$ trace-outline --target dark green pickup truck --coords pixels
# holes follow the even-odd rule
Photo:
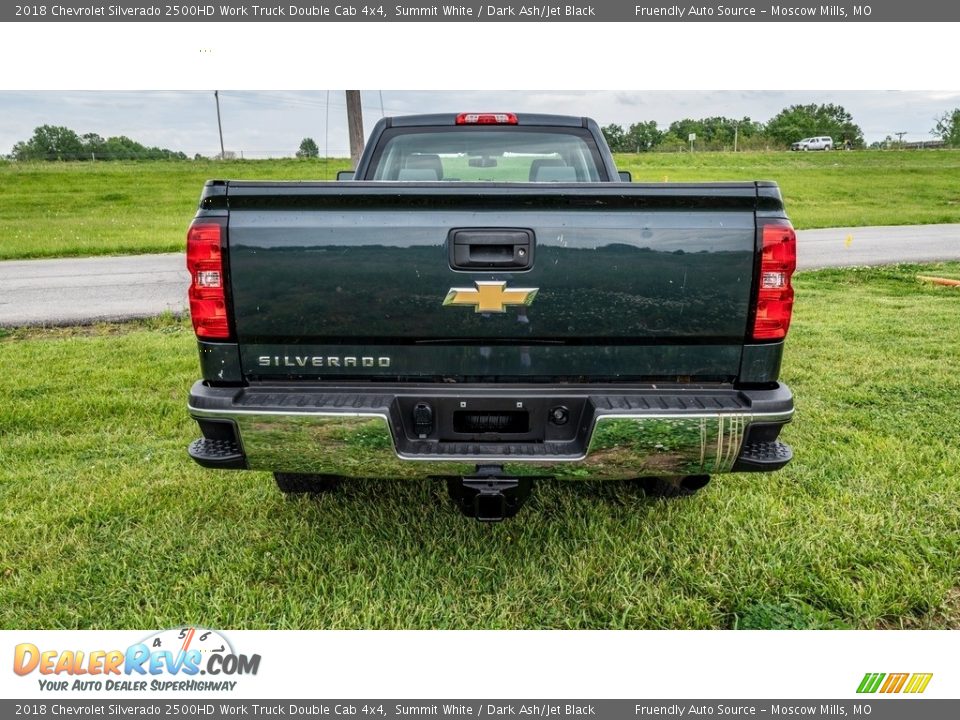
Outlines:
[[[465,513],[486,521],[514,514],[536,478],[643,478],[651,492],[683,493],[702,487],[711,473],[776,470],[793,455],[777,436],[793,414],[793,396],[777,379],[792,307],[795,237],[775,183],[638,184],[618,173],[597,124],[587,118],[503,113],[392,117],[378,122],[355,173],[337,182],[208,181],[188,235],[191,312],[199,343],[202,376],[189,393],[189,411],[203,434],[188,451],[204,467],[270,470],[284,492],[318,492],[338,477],[447,477],[451,495]]]

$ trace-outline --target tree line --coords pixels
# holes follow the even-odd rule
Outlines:
[[[35,129],[32,137],[28,140],[19,142],[14,145],[11,155],[13,159],[20,161],[47,160],[135,160],[188,159],[184,153],[157,147],[148,147],[125,136],[120,136],[105,138],[96,133],[87,133],[82,135],[64,126],[43,125]]]
[[[734,150],[782,149],[805,137],[828,136],[833,138],[835,147],[861,148],[865,146],[862,128],[853,121],[852,115],[841,106],[832,104],[790,105],[764,124],[747,117],[737,119],[720,116],[697,119],[684,118],[673,122],[662,131],[654,120],[637,122],[626,128],[617,124],[608,124],[602,130],[611,151],[637,153],[652,151],[674,151],[690,148],[690,135],[696,135],[692,145],[698,150]],[[104,138],[96,133],[79,134],[68,127],[44,125],[36,128],[30,139],[16,143],[10,156],[19,161],[52,160],[129,160],[188,159],[184,153],[163,148],[146,146],[125,136]],[[960,147],[960,107],[936,117],[931,133],[947,147]],[[317,158],[320,150],[313,138],[304,138],[296,154],[300,158]],[[882,147],[893,144],[889,137],[886,143],[873,143],[870,147]],[[193,159],[204,159],[199,154]]]
[[[725,150],[784,149],[803,138],[821,136],[831,136],[836,147],[864,148],[865,144],[862,128],[854,122],[851,114],[839,104],[799,104],[785,108],[764,124],[747,117],[737,119],[720,116],[697,119],[686,118],[672,122],[666,129],[660,129],[655,121],[643,121],[631,124],[627,129],[617,123],[601,128],[608,144],[614,152],[678,151],[692,147],[690,137],[694,135],[693,148],[700,150]],[[960,107],[937,118],[931,132],[949,147],[960,147]],[[875,143],[871,146],[881,147],[882,143]]]

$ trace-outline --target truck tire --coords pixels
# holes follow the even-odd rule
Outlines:
[[[654,498],[671,498],[691,496],[708,484],[710,480],[709,475],[690,475],[688,476],[664,477],[640,477],[637,481],[646,496]]]
[[[316,494],[330,492],[335,490],[340,477],[335,475],[286,473],[276,472],[272,474],[280,491],[288,495],[305,494]]]

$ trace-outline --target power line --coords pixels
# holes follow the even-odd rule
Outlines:
[[[307,98],[296,98],[280,95],[271,95],[258,91],[228,91],[222,94],[231,99],[247,103],[274,107],[279,104],[295,107],[324,107],[328,105],[339,108],[346,108],[346,104],[321,100],[311,100]],[[381,102],[381,112],[384,113],[388,110],[393,113],[403,113],[409,111],[399,108],[386,108]]]

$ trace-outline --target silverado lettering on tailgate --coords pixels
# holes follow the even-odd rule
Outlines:
[[[285,355],[281,356],[259,356],[257,364],[261,367],[313,367],[344,368],[359,367],[370,368],[375,367],[386,368],[391,366],[391,359],[388,355],[375,357],[369,356],[348,356]]]

